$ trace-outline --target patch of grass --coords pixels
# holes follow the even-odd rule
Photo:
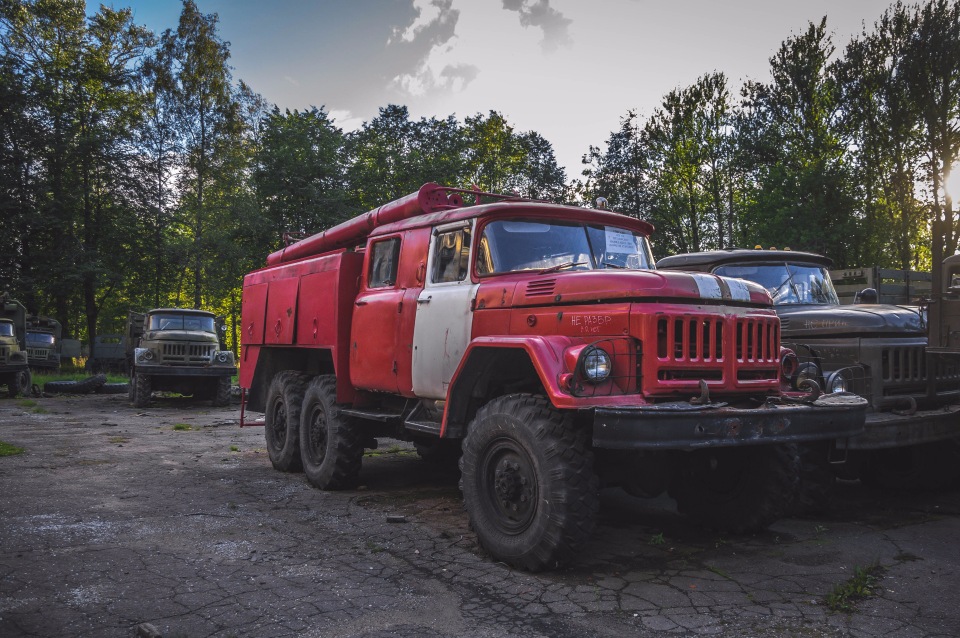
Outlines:
[[[238,446],[232,445],[229,448],[231,452],[239,452],[240,450]]]
[[[851,612],[858,601],[866,599],[872,596],[879,580],[883,575],[885,571],[883,567],[875,564],[866,568],[855,567],[854,575],[845,582],[837,584],[826,597],[825,601],[829,609],[835,612]]]
[[[128,438],[120,436],[115,436],[108,439],[108,442],[116,444],[121,444],[129,442]]]
[[[182,423],[177,423],[173,425],[172,429],[176,431],[188,431],[193,429],[190,424]]]
[[[662,532],[653,535],[652,534],[648,542],[651,545],[657,546],[665,544],[666,541],[663,533]]]
[[[11,456],[21,454],[25,451],[25,449],[2,441],[0,441],[0,457]]]
[[[17,401],[17,406],[24,408],[31,408],[37,406],[37,401],[30,399],[24,399]]]
[[[85,372],[63,372],[54,374],[42,373],[32,373],[32,383],[38,385],[42,388],[45,383],[52,381],[81,381],[88,378],[93,375],[86,374]],[[112,374],[107,374],[107,383],[125,383],[129,381],[128,377],[122,375]]]

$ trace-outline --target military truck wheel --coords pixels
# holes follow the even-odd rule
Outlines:
[[[8,393],[11,399],[20,395],[25,396],[29,396],[32,379],[31,374],[29,370],[21,370],[10,375],[8,379]]]
[[[300,417],[300,450],[304,471],[311,484],[320,489],[327,490],[345,489],[354,486],[360,471],[363,453],[363,443],[358,431],[351,419],[341,414],[340,409],[336,402],[336,380],[334,375],[324,375],[314,379],[307,388]]]
[[[462,441],[458,439],[442,439],[434,437],[435,438],[414,441],[414,445],[418,455],[423,461],[432,465],[456,467],[459,459],[462,453]]]
[[[871,453],[866,469],[860,477],[869,486],[887,489],[920,490],[936,490],[945,488],[956,482],[960,476],[960,444],[955,439],[895,448],[876,450]]]
[[[285,472],[298,472],[302,470],[299,446],[299,430],[300,417],[307,377],[295,371],[282,371],[274,377],[267,392],[265,420],[265,435],[268,454],[274,469]]]
[[[150,376],[138,374],[135,373],[133,379],[133,398],[132,402],[134,407],[141,408],[147,407],[150,402],[152,394],[152,380]]]
[[[231,377],[224,376],[217,379],[214,393],[212,399],[212,405],[215,407],[224,407],[229,405],[231,396],[232,382]]]
[[[836,481],[836,476],[829,462],[829,446],[821,443],[806,443],[798,445],[798,449],[801,466],[800,481],[800,487],[796,503],[795,512],[798,516],[806,516],[823,514],[829,511],[833,498]]]
[[[533,571],[553,568],[570,558],[592,533],[599,508],[598,479],[592,467],[593,455],[588,449],[586,432],[575,427],[569,414],[555,410],[545,398],[522,394],[514,394],[494,399],[478,411],[463,442],[460,484],[469,518],[481,544],[493,557],[517,568]]]
[[[796,444],[781,445],[762,445],[698,450],[680,455],[681,465],[667,493],[677,501],[678,510],[695,521],[718,531],[737,534],[761,530],[793,510],[798,496],[800,476],[800,460]]]

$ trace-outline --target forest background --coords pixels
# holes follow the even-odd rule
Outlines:
[[[600,195],[615,209],[654,223],[656,256],[700,250],[764,245],[816,251],[832,258],[839,267],[865,265],[929,270],[932,228],[942,236],[947,256],[957,251],[958,225],[948,187],[960,150],[960,1],[936,0],[917,5],[894,4],[850,42],[833,43],[827,17],[785,40],[769,62],[770,78],[733,87],[720,69],[705,74],[692,85],[671,90],[648,117],[626,107],[618,129],[584,153],[581,175],[570,176],[558,165],[551,143],[535,131],[518,132],[501,112],[411,119],[405,105],[389,104],[355,131],[340,130],[323,106],[283,112],[230,72],[230,44],[218,36],[216,14],[204,14],[193,0],[184,0],[179,24],[157,35],[136,24],[129,10],[103,7],[88,17],[84,0],[0,0],[0,286],[34,313],[57,317],[69,336],[92,342],[93,335],[121,331],[127,310],[166,306],[205,308],[228,317],[228,344],[236,351],[243,274],[263,266],[266,255],[281,246],[284,233],[313,234],[432,182],[589,206]],[[642,81],[632,76],[624,61],[624,81]],[[581,90],[573,83],[555,91]]]

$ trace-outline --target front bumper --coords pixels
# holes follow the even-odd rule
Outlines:
[[[863,433],[868,404],[866,400],[854,395],[824,395],[811,404],[769,404],[753,409],[732,408],[725,404],[695,405],[687,403],[672,403],[626,408],[593,408],[593,444],[595,448],[616,449],[688,449],[744,445],[775,444],[848,438]]]
[[[24,371],[29,369],[29,364],[26,362],[21,362],[16,362],[0,363],[0,374],[12,372],[17,372]]]
[[[899,415],[892,412],[872,412],[867,415],[864,432],[854,437],[837,441],[837,448],[852,450],[867,450],[900,447],[944,440],[960,436],[960,403],[934,409],[920,410],[908,415],[904,414]]]
[[[135,374],[146,376],[172,376],[195,377],[209,377],[232,376],[237,374],[237,367],[220,367],[208,366],[204,367],[192,366],[145,365],[137,365],[135,368]]]

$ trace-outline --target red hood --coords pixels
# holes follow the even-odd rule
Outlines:
[[[477,308],[541,306],[553,303],[594,303],[603,301],[661,299],[738,303],[770,307],[772,302],[768,293],[762,286],[743,280],[717,276],[712,274],[646,270],[630,271],[595,270],[553,273],[541,276],[527,274],[522,278],[500,278],[482,283],[477,298]]]

